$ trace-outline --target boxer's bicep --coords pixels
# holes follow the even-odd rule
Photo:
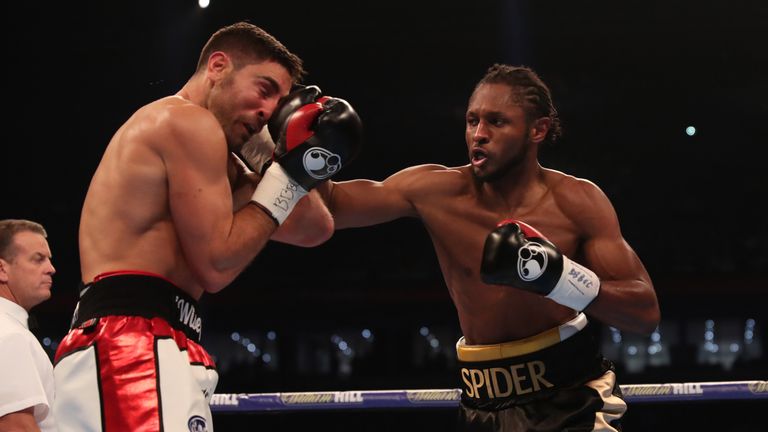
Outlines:
[[[227,158],[226,143],[223,133],[215,120],[193,112],[192,117],[198,114],[201,118],[186,118],[184,125],[178,124],[181,120],[169,126],[168,142],[163,155],[167,175],[169,207],[173,224],[187,261],[198,275],[206,273],[214,265],[221,248],[225,245],[233,224],[232,197],[229,181],[227,177]]]

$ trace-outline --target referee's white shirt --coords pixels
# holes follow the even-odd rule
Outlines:
[[[34,407],[34,417],[42,432],[56,432],[57,428],[51,408],[54,400],[54,379],[51,361],[36,338],[28,329],[28,312],[17,304],[1,297],[0,298],[0,416]]]

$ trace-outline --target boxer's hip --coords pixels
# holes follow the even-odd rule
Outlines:
[[[119,271],[97,276],[94,281],[81,286],[80,299],[73,318],[72,328],[84,328],[99,318],[111,316],[136,316],[150,319],[159,318],[167,322],[174,328],[181,331],[191,340],[200,342],[202,322],[197,301],[166,279],[145,272]]]
[[[462,337],[457,344],[457,350],[463,404],[469,407],[488,410],[496,410],[545,398],[563,389],[581,385],[600,376],[611,368],[611,364],[600,355],[598,342],[593,333],[587,329],[588,321],[583,313],[574,319],[562,325],[525,339],[490,345],[466,345]]]

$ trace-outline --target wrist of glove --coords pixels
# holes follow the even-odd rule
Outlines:
[[[252,195],[251,200],[271,216],[275,220],[278,225],[282,224],[291,212],[300,199],[305,196],[308,192],[294,181],[278,163],[272,163],[264,173],[263,177]]]
[[[587,268],[573,261],[567,257],[563,255],[563,269],[560,277],[557,283],[546,296],[548,298],[562,305],[569,307],[578,311],[582,311],[597,297],[600,287],[600,279],[596,274]]]

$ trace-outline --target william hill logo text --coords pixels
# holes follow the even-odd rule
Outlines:
[[[622,392],[627,396],[654,396],[677,395],[697,395],[705,393],[700,383],[672,383],[668,384],[658,384],[636,385],[627,385],[622,387]]]
[[[756,394],[761,394],[768,393],[768,381],[755,381],[748,384],[748,388],[751,393]]]
[[[283,404],[290,405],[296,405],[300,404],[307,405],[323,404],[346,403],[362,403],[363,401],[362,392],[356,391],[350,391],[348,392],[336,392],[314,393],[284,393],[280,395],[280,399]]]
[[[411,402],[431,402],[454,401],[460,401],[460,392],[454,389],[455,390],[406,390],[406,397]]]
[[[245,395],[233,394],[214,394],[211,398],[210,404],[216,406],[214,405],[231,406],[239,406],[239,400],[241,396],[246,397]]]
[[[518,364],[513,364],[507,367],[495,367],[479,369],[461,368],[461,376],[465,386],[464,392],[467,397],[480,398],[490,398],[507,397],[513,394],[520,395],[539,391],[543,388],[549,388],[555,386],[545,378],[546,366],[543,361],[532,361]]]

